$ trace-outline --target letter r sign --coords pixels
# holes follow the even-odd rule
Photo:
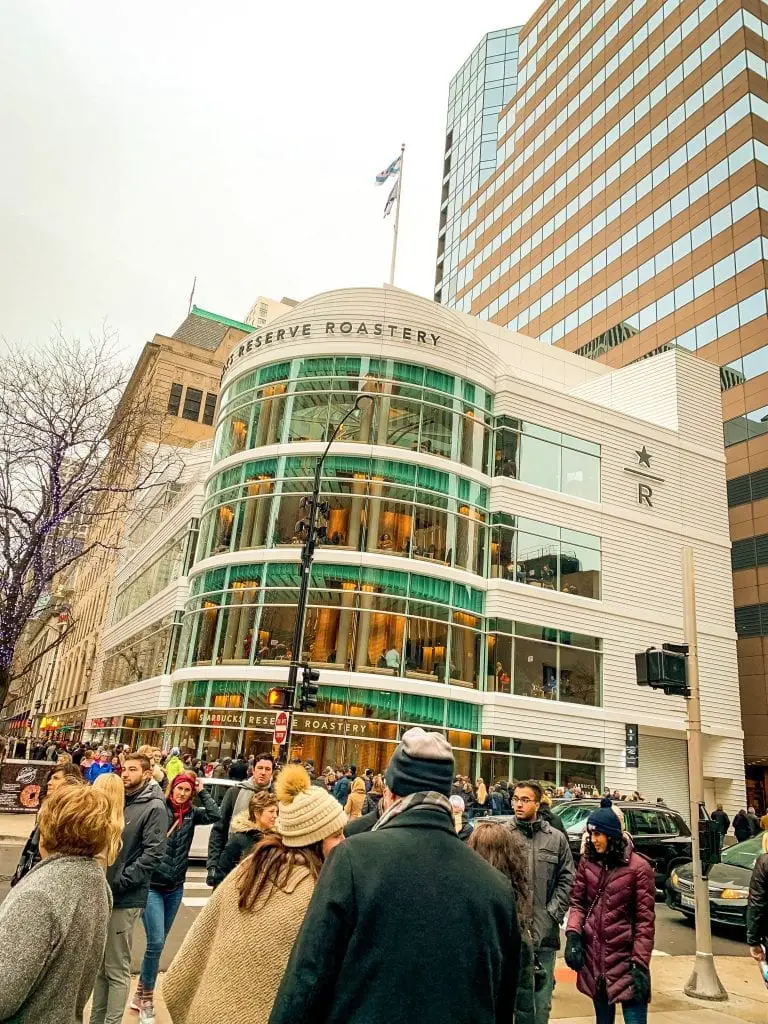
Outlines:
[[[653,492],[649,484],[642,483],[638,483],[638,504],[647,504],[648,507],[653,507],[651,499]]]

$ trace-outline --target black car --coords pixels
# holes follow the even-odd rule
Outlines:
[[[663,892],[672,870],[691,860],[691,831],[679,813],[668,808],[639,802],[615,801],[613,805],[620,809],[624,817],[624,830],[632,836],[636,850],[650,860],[654,867],[657,888]],[[580,859],[582,838],[589,815],[600,806],[600,799],[581,799],[558,802],[553,809],[565,828],[573,855],[576,862]]]
[[[755,862],[762,852],[762,836],[759,835],[722,851],[720,864],[714,865],[710,870],[708,881],[710,901],[710,915],[712,922],[746,928],[746,914],[749,886]],[[671,908],[680,912],[690,919],[694,919],[693,879],[692,864],[687,863],[672,871],[667,886],[667,903]]]

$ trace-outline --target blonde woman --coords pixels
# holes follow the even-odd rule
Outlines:
[[[124,816],[125,802],[125,788],[120,776],[113,773],[99,775],[91,787],[105,794],[109,804],[109,820],[112,827],[110,839],[110,844],[103,862],[105,869],[116,861],[122,845],[122,835],[125,824]]]
[[[227,876],[194,922],[163,981],[163,996],[174,1024],[262,1024],[268,1023],[277,991],[324,862],[333,847],[342,841],[346,816],[337,800],[323,789],[312,785],[308,773],[299,765],[287,765],[277,777],[274,788],[280,807],[275,833],[267,834],[244,861]]]
[[[107,796],[85,785],[66,785],[50,795],[41,808],[38,821],[42,859],[7,896],[0,907],[0,961],[2,977],[0,988],[0,1020],[29,1024],[59,1024],[80,1021],[103,957],[112,900],[100,859],[115,847],[116,829],[110,818]]]

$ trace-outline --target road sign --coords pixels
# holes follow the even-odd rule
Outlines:
[[[278,712],[275,719],[274,728],[273,741],[276,745],[280,745],[284,744],[287,738],[289,723],[289,713],[283,710]]]

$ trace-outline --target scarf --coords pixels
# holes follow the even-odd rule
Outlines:
[[[385,827],[395,817],[406,812],[414,812],[418,813],[420,809],[435,807],[441,808],[449,817],[453,824],[453,810],[447,797],[442,794],[432,791],[424,791],[410,794],[409,796],[399,799],[381,816],[373,827],[372,831]]]

